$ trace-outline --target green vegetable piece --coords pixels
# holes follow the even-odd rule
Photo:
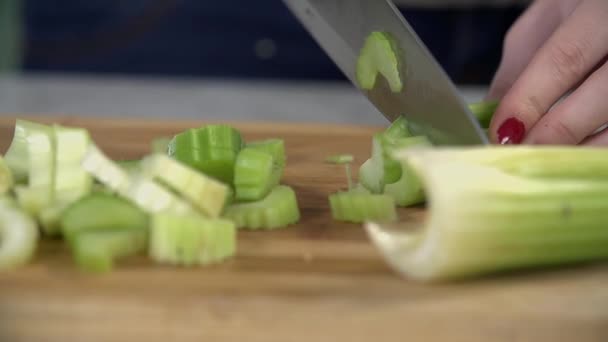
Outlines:
[[[168,155],[183,163],[227,184],[232,184],[234,176],[234,167],[238,153],[242,147],[243,143],[240,133],[235,129],[229,126],[219,125],[210,125],[205,127],[197,129],[191,129],[176,135],[171,141],[168,148]]]
[[[13,179],[12,173],[10,169],[4,159],[0,155],[0,195],[2,195],[9,191],[12,188],[14,180]]]
[[[33,257],[35,253],[39,238],[39,232],[35,220],[23,211],[9,197],[3,196],[0,199],[0,271],[12,270],[28,263]]]
[[[403,116],[399,116],[397,119],[392,122],[390,126],[386,128],[383,134],[387,139],[391,140],[410,137],[412,136],[412,133],[410,132],[407,120]]]
[[[28,177],[30,189],[36,189],[38,201],[38,205],[31,208],[34,210],[33,214],[37,216],[42,209],[51,205],[55,198],[55,177],[56,173],[55,162],[55,139],[52,128],[45,126],[33,126],[26,131],[27,147],[27,154],[29,157],[29,175]]]
[[[481,101],[479,102],[471,103],[468,107],[483,128],[488,128],[491,122],[493,116],[499,104],[499,101]]]
[[[374,31],[368,36],[361,50],[356,67],[356,78],[359,85],[362,89],[367,90],[373,89],[376,83],[377,75],[380,74],[387,80],[391,90],[396,93],[401,92],[403,88],[403,84],[400,73],[401,64],[400,60],[401,54],[397,46],[395,39],[387,32]]]
[[[284,167],[286,164],[286,154],[285,150],[284,141],[280,139],[269,139],[265,140],[249,142],[245,147],[250,148],[261,150],[271,154],[275,163],[280,167]]]
[[[161,154],[156,154],[146,157],[142,162],[142,172],[146,175],[151,177],[173,190],[178,194],[186,199],[208,217],[218,217],[225,205],[226,198],[229,190],[228,186],[193,169],[188,166]]]
[[[234,255],[236,251],[236,229],[234,223],[225,219],[208,219],[195,214],[179,214],[167,212],[153,214],[152,219],[151,234],[149,244],[149,253],[151,258],[157,262],[183,266],[206,265],[220,262]]]
[[[353,162],[354,161],[354,157],[352,155],[348,154],[339,154],[341,155],[336,155],[327,157],[325,161],[328,163],[337,164],[348,164]]]
[[[235,195],[235,199],[243,201],[253,201],[263,199],[277,183],[278,177],[272,173],[278,172],[274,159],[271,154],[261,150],[252,148],[245,148],[240,151],[236,162],[234,175]]]
[[[76,232],[73,237],[70,244],[72,253],[76,263],[81,270],[90,273],[107,273],[113,269],[113,265],[116,260],[136,255],[145,251],[147,244],[147,233],[145,229],[133,229],[113,230],[89,230]]]
[[[15,125],[14,133],[12,141],[4,157],[8,166],[12,172],[16,183],[23,184],[27,183],[30,167],[30,159],[29,157],[27,135],[31,130],[43,131],[51,129],[48,126],[25,120],[17,119]]]
[[[381,194],[384,190],[385,180],[400,177],[400,172],[399,165],[395,166],[390,166],[385,169],[385,158],[382,143],[382,134],[375,134],[372,140],[372,157],[362,164],[359,170],[359,181],[364,186],[372,193]],[[391,173],[391,177],[385,177],[386,169],[390,169]]]
[[[152,140],[151,145],[151,152],[154,154],[167,154],[168,152],[168,148],[172,138],[166,137],[162,137]]]
[[[127,195],[131,182],[131,181],[128,173],[116,163],[109,158],[98,148],[92,143],[88,148],[88,149],[81,163],[83,168],[110,190],[123,195]]]
[[[361,191],[337,192],[329,196],[329,200],[332,216],[334,220],[356,223],[361,223],[367,221],[391,222],[397,219],[396,209],[394,200],[391,196],[379,194],[372,194]]]
[[[543,156],[541,147],[527,147],[521,150],[541,158],[541,162],[528,158],[520,159],[514,172],[507,172],[496,165],[509,164],[502,159],[510,157],[514,154],[503,154],[500,146],[467,149],[461,148],[450,151],[438,150],[411,150],[399,155],[399,160],[409,163],[421,179],[429,200],[427,217],[419,229],[390,229],[380,224],[367,224],[366,229],[374,242],[394,269],[411,279],[427,281],[445,281],[483,275],[508,270],[569,264],[608,258],[608,231],[605,226],[608,221],[608,180],[587,177],[590,172],[581,171],[583,167],[575,167],[573,171],[560,171],[563,177],[554,177],[557,173],[550,169],[556,164],[551,153]],[[560,166],[585,165],[591,155],[605,163],[605,150],[575,146],[561,150],[570,152],[568,162],[560,161]],[[460,157],[461,153],[483,154],[491,163],[467,160]],[[530,164],[535,171],[533,175],[517,171],[526,170]],[[540,169],[546,169],[548,176],[540,176]]]
[[[119,196],[105,193],[90,194],[69,206],[61,215],[61,227],[63,235],[69,241],[73,240],[74,236],[82,232],[87,232],[103,230],[124,230],[139,229],[146,230],[148,223],[148,215],[143,211],[131,202]]]
[[[237,228],[256,229],[273,229],[282,228],[298,222],[300,218],[300,213],[295,193],[291,187],[283,185],[279,185],[274,188],[265,198],[259,201],[233,204],[226,209],[224,216],[229,219],[235,222]]]
[[[56,206],[66,205],[78,199],[87,194],[91,191],[93,180],[90,174],[81,165],[90,143],[90,138],[89,134],[85,129],[77,128],[65,127],[54,125],[53,129],[56,151],[54,154],[55,161],[54,202]]]

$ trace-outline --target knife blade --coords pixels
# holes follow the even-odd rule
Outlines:
[[[287,6],[344,74],[371,102],[390,122],[402,115],[407,119],[414,134],[425,134],[435,145],[467,145],[488,144],[487,137],[448,76],[398,10],[390,0],[283,0]],[[400,71],[402,77],[403,89],[399,92],[393,92],[381,77],[370,91],[359,88],[356,78],[356,64],[361,49],[368,35],[375,31],[389,32],[399,47]]]

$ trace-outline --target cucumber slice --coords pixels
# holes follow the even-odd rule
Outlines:
[[[329,200],[332,216],[334,220],[356,223],[360,223],[368,221],[374,221],[391,222],[396,220],[397,216],[395,202],[391,196],[379,194],[369,194],[359,191],[350,191],[346,192],[339,192],[329,196]]]
[[[74,236],[82,232],[87,232],[101,230],[125,230],[138,229],[145,230],[148,225],[148,215],[143,211],[131,202],[121,197],[115,195],[103,193],[93,193],[72,204],[65,210],[61,216],[61,229],[64,237],[69,241],[73,240]]]
[[[258,229],[273,229],[285,227],[291,224],[298,222],[300,218],[300,213],[295,193],[291,187],[283,185],[278,185],[263,199],[255,202],[241,203],[237,203],[229,206],[226,210],[224,216],[235,222],[237,228]]]
[[[154,178],[166,185],[188,200],[192,204],[207,216],[212,217],[218,217],[225,205],[226,199],[228,192],[228,187],[222,183],[204,175],[193,169],[183,164],[164,155],[156,154],[145,158],[142,162],[142,172],[146,175]]]
[[[105,273],[111,271],[115,260],[124,258],[138,254],[145,251],[147,243],[147,233],[145,229],[127,229],[123,230],[111,230],[79,231],[72,238],[70,245],[76,263],[80,269],[86,272],[97,273]]]
[[[258,200],[266,196],[275,185],[278,180],[277,176],[273,174],[276,170],[275,163],[271,154],[261,150],[250,148],[245,148],[240,151],[236,161],[234,177],[235,193],[235,199],[245,201],[253,201]]]
[[[39,237],[39,233],[36,222],[33,218],[17,207],[13,200],[7,197],[0,197],[0,270],[11,270],[24,265],[30,261],[35,253]]]
[[[196,214],[179,214],[167,212],[153,214],[152,220],[149,251],[150,257],[157,262],[184,266],[201,265],[206,265],[219,262],[235,254],[236,248],[236,229],[233,222],[223,219],[208,219]]]
[[[5,161],[1,156],[0,159],[0,195],[2,195],[9,191],[12,188],[14,180],[13,179],[12,173],[10,169]]]
[[[368,36],[364,44],[357,61],[356,70],[356,78],[359,85],[362,89],[367,90],[373,89],[376,83],[377,75],[381,74],[387,81],[391,90],[396,93],[401,92],[403,88],[403,84],[400,73],[401,63],[400,61],[401,53],[398,48],[395,40],[390,33],[375,31]]]

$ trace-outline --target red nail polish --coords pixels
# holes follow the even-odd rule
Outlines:
[[[523,122],[516,118],[512,117],[504,121],[498,129],[497,131],[498,141],[501,144],[520,144],[523,140],[525,133],[525,127]]]

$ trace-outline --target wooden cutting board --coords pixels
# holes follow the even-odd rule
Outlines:
[[[298,225],[274,232],[239,232],[238,256],[224,264],[205,268],[179,269],[152,264],[143,257],[122,262],[111,275],[95,276],[78,273],[62,242],[43,242],[32,265],[15,272],[0,274],[0,341],[168,341],[174,338],[180,341],[282,341],[608,341],[608,265],[598,264],[539,272],[526,272],[453,284],[424,285],[399,277],[388,268],[369,241],[360,225],[333,222],[328,211],[327,194],[346,186],[342,168],[322,163],[326,156],[338,153],[355,154],[357,167],[370,152],[370,136],[380,128],[305,124],[254,124],[233,123],[249,139],[276,137],[285,138],[289,161],[283,182],[296,188],[303,219]],[[136,158],[146,153],[153,138],[176,133],[186,128],[199,126],[203,122],[141,121],[63,117],[39,120],[89,128],[96,142],[113,158]],[[0,147],[3,152],[11,140],[14,121],[11,117],[0,120]],[[419,218],[422,210],[409,209],[400,213]]]

